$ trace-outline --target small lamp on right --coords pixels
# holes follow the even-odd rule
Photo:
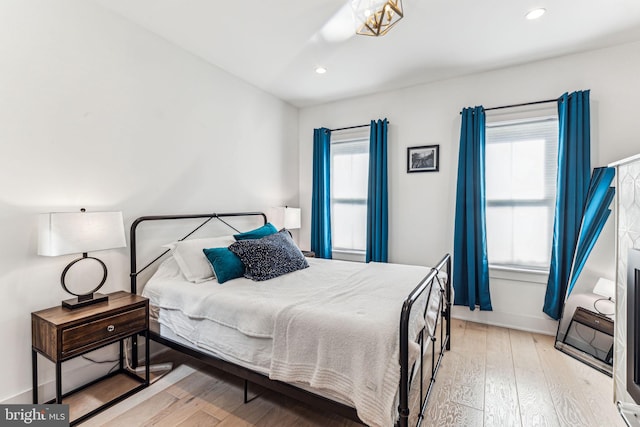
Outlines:
[[[597,295],[601,296],[603,298],[599,298],[594,301],[594,308],[599,314],[607,316],[615,314],[615,305],[613,304],[615,301],[615,282],[604,278],[599,278],[592,292]],[[601,311],[598,307],[598,301],[610,301],[612,308],[607,312]]]
[[[269,219],[275,227],[279,229],[284,228],[289,230],[301,228],[301,208],[294,208],[287,206],[283,207],[274,207],[270,209]]]

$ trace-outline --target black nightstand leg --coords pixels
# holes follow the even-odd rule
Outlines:
[[[32,349],[32,394],[33,404],[38,404],[38,382],[37,359],[37,352]]]
[[[145,366],[146,364],[145,373],[145,385],[148,386],[150,382],[150,351],[149,332],[147,328],[144,333],[145,339]]]
[[[119,369],[122,370],[123,370],[123,361],[124,355],[123,344],[123,340],[120,340],[119,343]]]
[[[609,350],[605,359],[605,362],[611,365],[613,365],[613,354],[614,348],[613,344],[612,344]]]
[[[133,337],[132,338],[132,367],[133,369],[137,368],[138,364],[138,346],[137,335]]]
[[[562,343],[565,344],[566,342],[567,337],[570,331],[570,329],[574,321],[573,316],[569,324],[564,336],[562,340]]]
[[[62,362],[58,361],[57,363],[56,361],[56,403],[58,404],[62,404],[62,377],[61,373],[62,369]]]

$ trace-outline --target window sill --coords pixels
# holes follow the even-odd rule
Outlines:
[[[366,253],[363,251],[350,250],[338,249],[332,249],[332,259],[348,261],[361,262],[366,262]]]
[[[520,282],[535,283],[546,285],[548,280],[549,272],[544,270],[540,270],[521,268],[498,266],[493,266],[489,265],[489,272],[490,278]]]

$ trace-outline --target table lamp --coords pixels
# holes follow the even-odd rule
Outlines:
[[[288,230],[301,228],[301,209],[286,206],[282,207],[275,207],[271,208],[270,216],[270,222],[279,229],[284,228]]]
[[[80,212],[56,212],[40,214],[38,232],[38,255],[47,256],[58,256],[70,254],[82,254],[82,256],[70,262],[64,269],[61,276],[61,285],[65,291],[78,297],[62,301],[62,306],[71,309],[75,309],[109,300],[107,296],[96,292],[104,285],[107,277],[107,267],[100,259],[88,256],[89,252],[126,247],[126,242],[123,221],[122,212],[87,212],[83,208]],[[65,282],[65,278],[68,272],[74,265],[83,260],[93,260],[98,262],[102,268],[103,276],[99,284],[88,293],[77,293],[70,290]]]

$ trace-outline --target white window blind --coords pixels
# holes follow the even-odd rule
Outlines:
[[[487,241],[489,262],[493,266],[545,270],[549,268],[552,242],[555,204],[558,142],[558,125],[557,116],[551,116],[490,123],[486,126],[486,195]]]
[[[364,136],[332,140],[331,147],[331,210],[332,250],[337,253],[341,252],[350,253],[364,253],[366,249],[366,220],[368,185],[369,138]]]

